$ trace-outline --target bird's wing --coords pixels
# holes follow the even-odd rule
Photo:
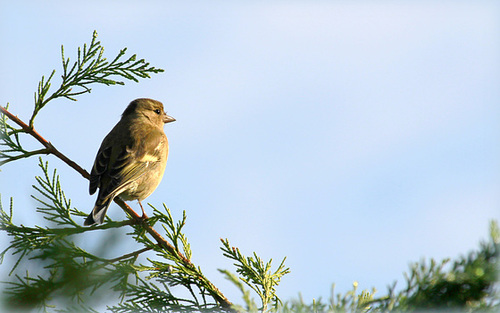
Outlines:
[[[106,149],[99,153],[93,171],[95,167],[96,174],[100,174],[99,180],[102,181],[103,174],[107,176],[108,182],[103,190],[100,191],[100,197],[103,198],[113,195],[117,195],[127,188],[129,184],[134,182],[147,172],[152,167],[156,166],[163,156],[166,141],[163,136],[158,136],[158,134],[150,133],[134,147],[120,147],[118,151],[113,151],[107,152]],[[91,187],[97,187],[92,185],[93,180],[91,175]],[[106,168],[100,164],[107,164]],[[117,154],[116,158],[112,157]]]
[[[89,192],[91,195],[95,193],[98,187],[101,187],[101,180],[102,176],[107,170],[110,163],[111,156],[112,152],[112,146],[107,147],[103,147],[99,150],[93,165],[90,176]]]

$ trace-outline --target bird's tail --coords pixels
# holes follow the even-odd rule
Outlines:
[[[112,201],[114,197],[107,197],[103,201],[98,198],[94,207],[91,213],[89,214],[84,223],[84,226],[88,226],[96,224],[102,224],[104,220],[107,210]]]

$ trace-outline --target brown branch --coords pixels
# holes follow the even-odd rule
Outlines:
[[[34,128],[29,126],[26,124],[16,116],[11,113],[5,108],[2,106],[0,106],[0,111],[5,115],[11,120],[20,126],[24,132],[29,134],[42,144],[47,150],[47,154],[52,154],[56,156],[71,167],[81,174],[84,178],[89,179],[90,177],[89,173],[85,169],[81,168],[78,164],[71,160],[54,147],[51,143],[42,137]]]
[[[147,219],[140,216],[127,204],[123,200],[117,197],[113,200],[125,211],[130,215],[131,215],[135,222],[142,225],[145,229],[157,242],[161,247],[165,249],[172,254],[178,255],[182,262],[187,265],[193,267],[193,265],[189,259],[187,258],[166,240],[155,230],[147,223]]]
[[[140,216],[122,200],[117,197],[113,199],[121,208],[131,216],[135,223],[139,224],[155,239],[159,246],[163,248],[173,255],[177,256],[182,263],[188,268],[198,273],[198,270],[194,264],[179,251],[166,240],[154,229],[147,223],[147,219]],[[76,163],[68,158],[58,150],[48,141],[41,136],[34,128],[29,126],[2,106],[0,106],[0,111],[22,128],[23,132],[29,134],[39,141],[47,150],[47,154],[53,154],[82,175],[84,178],[89,179],[90,175],[86,170],[82,168]],[[199,273],[200,274],[196,277],[205,288],[222,307],[228,310],[231,310],[232,303],[205,277]]]
[[[156,241],[158,245],[162,248],[166,250],[172,255],[177,256],[184,265],[188,268],[198,273],[198,270],[194,264],[187,258],[177,249],[173,246],[165,239],[153,228],[147,223],[147,219],[140,216],[122,200],[117,197],[113,200],[125,211],[131,215],[133,219],[143,227]],[[208,279],[199,273],[198,279],[210,293],[215,300],[223,307],[229,310],[231,308],[232,304],[220,291],[217,287],[211,283]]]

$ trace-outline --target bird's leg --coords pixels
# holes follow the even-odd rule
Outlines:
[[[144,209],[142,205],[140,200],[138,200],[140,206],[142,211],[142,217],[140,218],[145,219],[149,218],[148,217],[146,214]]]

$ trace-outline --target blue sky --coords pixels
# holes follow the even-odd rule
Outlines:
[[[178,219],[186,209],[188,217],[187,232],[196,262],[229,299],[238,302],[240,294],[217,273],[217,268],[232,268],[219,252],[219,238],[227,238],[247,255],[255,251],[265,259],[272,258],[277,262],[285,256],[292,272],[283,279],[277,293],[286,300],[301,292],[306,301],[328,296],[333,282],[338,291],[347,291],[356,280],[362,289],[376,287],[380,296],[394,279],[401,281],[409,263],[425,257],[455,257],[476,247],[479,241],[487,237],[488,220],[500,218],[500,88],[500,27],[499,4],[494,1],[442,1],[438,3],[415,1],[312,1],[196,2],[151,1],[141,4],[134,2],[54,2],[50,5],[19,1],[1,3],[0,104],[10,103],[11,111],[27,121],[30,115],[38,79],[57,69],[55,84],[61,72],[60,45],[64,43],[66,55],[74,60],[77,46],[90,41],[93,30],[97,30],[107,57],[111,58],[123,47],[166,71],[147,80],[114,87],[94,86],[92,93],[81,96],[78,102],[56,101],[39,114],[35,126],[54,146],[89,170],[102,139],[115,124],[129,101],[141,96],[161,100],[176,122],[165,127],[170,143],[170,157],[162,184],[146,201],[159,206],[164,201]],[[11,195],[15,201],[15,219],[27,225],[41,222],[34,214],[35,203],[29,197],[35,174],[39,175],[36,158],[2,166],[0,185],[4,207]],[[88,195],[88,183],[53,157],[44,158],[57,168],[68,195],[79,210],[90,211],[96,198]],[[125,215],[115,206],[108,211],[113,218],[122,219]],[[109,253],[115,256],[130,248],[123,246]]]

